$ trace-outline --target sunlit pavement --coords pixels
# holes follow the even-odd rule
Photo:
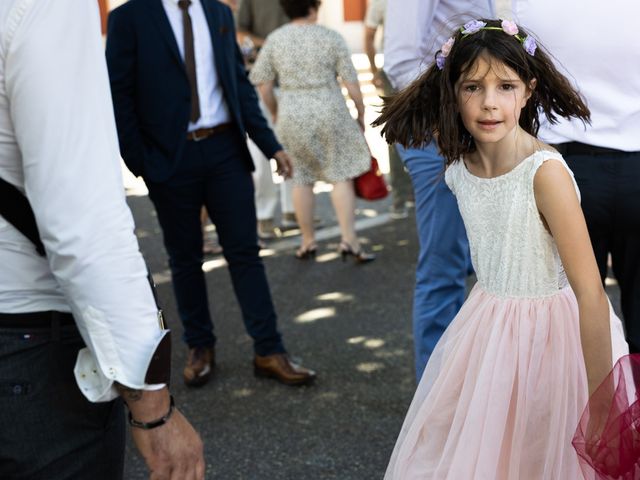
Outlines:
[[[299,261],[292,256],[299,237],[285,237],[269,244],[263,256],[279,318],[279,325],[290,353],[318,372],[318,380],[313,387],[293,388],[253,377],[251,343],[245,332],[223,257],[214,257],[205,263],[211,310],[216,326],[218,367],[212,382],[199,390],[188,389],[183,385],[181,372],[187,350],[180,340],[182,330],[177,317],[161,236],[151,204],[146,196],[128,196],[136,221],[141,248],[159,284],[159,295],[174,333],[173,391],[177,404],[201,433],[205,442],[208,478],[231,479],[380,479],[414,386],[410,318],[414,264],[417,252],[413,219],[392,220],[387,213],[389,201],[359,204],[359,232],[367,249],[379,255],[373,264],[356,265],[352,262],[342,263],[338,255],[333,215],[327,193],[322,191],[318,196],[318,212],[325,226],[318,231],[319,251],[315,261]],[[126,479],[146,479],[144,466],[135,453],[128,452]]]

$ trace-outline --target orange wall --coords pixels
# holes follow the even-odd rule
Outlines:
[[[366,10],[367,2],[366,0],[344,0],[344,21],[360,21],[364,20]]]
[[[108,0],[98,0],[100,11],[101,18],[102,22],[102,30],[103,36],[106,32],[106,22],[108,10]]]

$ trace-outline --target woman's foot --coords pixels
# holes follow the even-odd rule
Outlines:
[[[376,258],[374,254],[364,252],[364,250],[360,246],[357,251],[353,249],[350,244],[344,241],[341,241],[338,249],[341,256],[343,262],[346,261],[348,256],[353,256],[355,263],[362,264],[372,262]]]
[[[314,258],[317,250],[317,245],[314,241],[306,245],[303,245],[296,250],[295,255],[296,259],[305,260],[312,258]]]
[[[223,250],[221,246],[216,244],[211,244],[213,245],[205,245],[203,248],[203,255],[206,256],[213,256],[217,255],[222,254]]]

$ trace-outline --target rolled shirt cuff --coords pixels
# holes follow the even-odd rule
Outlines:
[[[132,381],[125,376],[123,371],[116,365],[107,366],[106,372],[103,372],[95,357],[89,349],[85,347],[79,351],[74,370],[75,378],[80,390],[87,399],[92,402],[104,402],[112,400],[118,397],[119,393],[115,387],[116,382],[126,387],[137,390],[159,390],[167,384],[147,384],[143,382]],[[159,331],[158,344],[169,331]],[[150,351],[147,366],[150,362],[155,350]]]
[[[82,313],[83,323],[78,325],[86,328],[83,336],[87,346],[79,351],[74,371],[76,381],[82,393],[91,402],[109,401],[117,397],[118,393],[114,386],[115,382],[132,389],[143,390],[157,389],[156,383],[146,384],[145,379],[151,362],[162,341],[171,331],[158,328],[149,331],[149,325],[130,326],[126,332],[113,330],[102,311],[89,307]]]

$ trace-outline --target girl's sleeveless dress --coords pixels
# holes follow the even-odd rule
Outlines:
[[[558,161],[568,169],[559,153],[539,150],[503,176],[487,179],[473,176],[460,160],[447,169],[445,179],[457,199],[466,228],[478,282],[434,350],[415,394],[396,444],[385,476],[385,480],[570,480],[583,478],[576,453],[571,442],[588,397],[587,380],[580,340],[578,306],[576,298],[567,282],[555,243],[542,222],[534,197],[533,182],[536,171],[544,161]],[[620,321],[611,310],[611,330],[614,362],[628,351]]]

